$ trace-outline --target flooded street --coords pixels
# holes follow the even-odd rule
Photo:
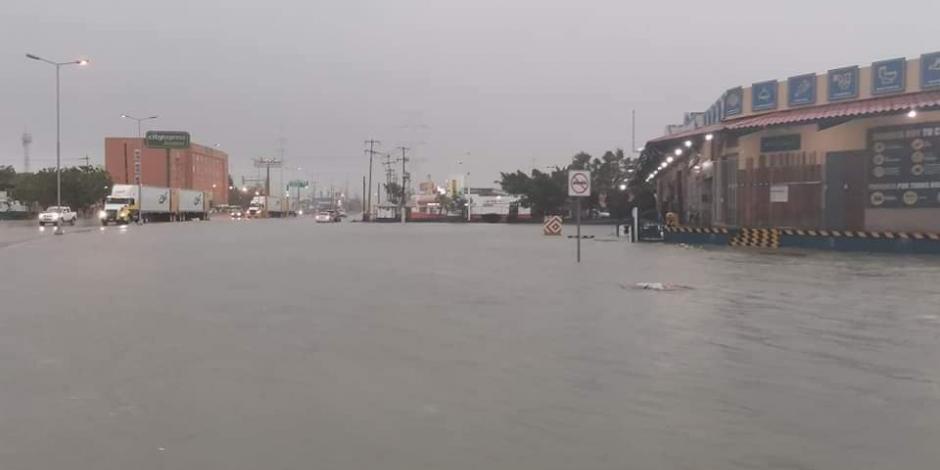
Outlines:
[[[60,238],[30,226],[0,226],[0,465],[4,470],[247,469],[785,469],[936,468],[940,450],[940,258],[810,252],[764,253],[613,241],[611,227],[586,227],[581,264],[575,264],[574,240],[543,237],[540,226],[413,224],[315,224],[312,220],[220,221],[121,228],[76,227]],[[659,282],[691,287],[670,292],[638,289],[641,282]]]

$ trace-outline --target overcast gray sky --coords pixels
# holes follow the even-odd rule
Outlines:
[[[792,0],[772,3],[748,1],[494,0],[167,0],[143,2],[124,0],[4,0],[0,18],[0,164],[22,165],[21,133],[32,132],[34,167],[55,164],[54,68],[23,58],[26,51],[57,60],[88,57],[90,67],[63,69],[63,158],[89,157],[101,163],[104,137],[136,134],[134,123],[118,118],[122,113],[160,115],[155,128],[191,131],[195,142],[220,145],[229,152],[234,172],[250,168],[250,157],[275,154],[283,136],[288,162],[323,182],[349,180],[356,189],[368,165],[362,151],[365,138],[380,138],[386,151],[402,144],[414,147],[415,179],[432,173],[438,181],[459,171],[456,160],[466,160],[476,186],[493,181],[501,170],[563,164],[579,150],[597,155],[608,149],[630,147],[630,109],[638,110],[638,141],[660,135],[665,124],[679,121],[683,112],[705,110],[726,88],[752,82],[940,49],[940,2],[929,0],[870,3]]]

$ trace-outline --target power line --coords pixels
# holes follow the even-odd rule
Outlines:
[[[373,159],[376,153],[379,153],[374,150],[375,145],[381,144],[379,140],[371,139],[365,142],[370,145],[368,151],[369,157],[368,187],[372,188],[373,166]],[[371,218],[372,209],[371,202],[371,188],[368,194],[368,201],[365,210],[363,211],[365,215],[363,220],[367,220]]]
[[[406,192],[406,188],[409,178],[406,169],[406,164],[409,159],[406,155],[406,151],[411,150],[407,147],[401,146],[397,148],[403,153],[399,160],[402,162],[402,176],[401,193],[399,205],[401,217],[401,224],[406,222],[405,204]]]

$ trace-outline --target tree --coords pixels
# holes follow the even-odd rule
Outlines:
[[[112,183],[110,176],[105,170],[91,166],[64,168],[61,174],[61,186],[62,204],[67,205],[76,210],[85,209],[103,200],[109,193]],[[57,201],[56,180],[56,170],[52,167],[33,173],[16,174],[15,185],[13,192],[14,198],[26,202],[35,202],[44,207],[55,205]]]
[[[443,215],[455,211],[456,207],[455,200],[449,196],[445,193],[443,194],[438,194],[435,198],[435,202],[439,204],[439,214]]]
[[[386,200],[389,205],[399,205],[401,201],[402,191],[402,187],[399,183],[395,182],[391,182],[384,185],[386,192],[387,196]]]
[[[520,170],[513,173],[501,173],[500,185],[505,192],[520,197],[520,206],[531,208],[533,215],[537,217],[561,212],[567,203],[567,170],[557,167],[548,174],[539,170],[533,170],[530,176]]]
[[[0,166],[0,191],[8,191],[12,190],[15,185],[16,176],[17,176],[16,172],[12,166]]]
[[[110,192],[112,181],[109,174],[105,170],[88,165],[88,166],[75,167],[64,169],[62,173],[62,196],[63,204],[67,204],[74,209],[86,209],[97,203],[101,202]]]
[[[592,188],[591,196],[585,201],[588,210],[600,207],[607,208],[613,217],[620,218],[625,217],[629,210],[628,193],[619,187],[628,181],[626,172],[627,160],[622,149],[605,152],[600,159],[592,158],[590,154],[581,152],[573,156],[570,165],[563,167],[555,167],[552,171],[547,173],[534,169],[530,175],[520,171],[509,173],[501,173],[500,185],[504,191],[520,197],[520,205],[531,208],[535,217],[562,212],[568,203],[567,183],[567,170],[591,170]]]
[[[228,178],[229,189],[228,200],[229,205],[239,206],[243,208],[248,207],[253,197],[256,190],[264,192],[258,186],[246,187],[244,192],[243,190],[235,185],[231,175],[229,175]]]

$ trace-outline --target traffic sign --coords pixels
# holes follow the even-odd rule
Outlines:
[[[544,235],[551,236],[560,236],[562,232],[562,217],[556,215],[552,216],[545,216],[543,227]]]
[[[145,144],[147,148],[168,149],[185,149],[190,147],[191,142],[190,133],[182,131],[147,131],[145,138]]]
[[[591,187],[590,172],[582,170],[569,170],[568,187],[568,195],[571,197],[589,197],[591,193]]]

